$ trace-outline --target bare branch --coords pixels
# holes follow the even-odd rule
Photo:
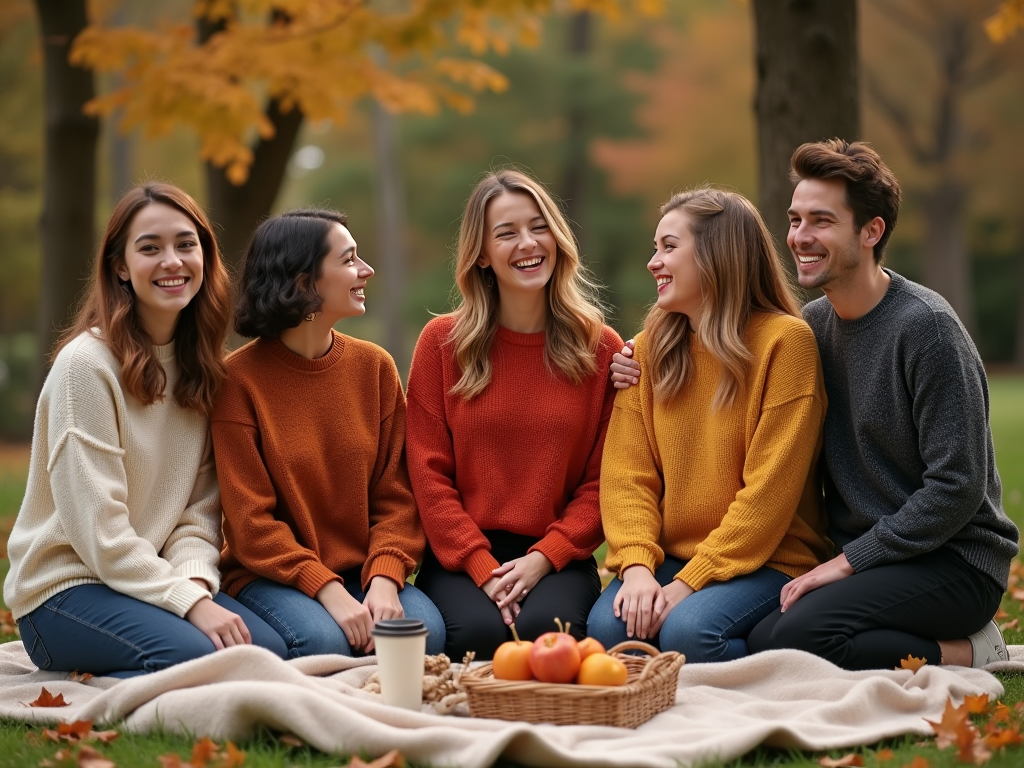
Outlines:
[[[886,93],[879,80],[871,71],[864,71],[864,79],[867,92],[876,102],[884,115],[888,118],[900,141],[911,156],[920,164],[929,164],[935,160],[934,151],[926,147],[918,138],[914,130],[913,121],[904,105]]]

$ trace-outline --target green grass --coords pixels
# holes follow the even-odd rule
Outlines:
[[[1003,484],[1004,509],[1019,527],[1024,527],[1024,376],[995,376],[990,380],[992,425],[998,467]],[[955,760],[955,749],[937,750],[931,742],[915,737],[906,737],[860,748],[826,753],[834,758],[850,752],[862,754],[866,768],[901,768],[918,756],[926,757],[932,768],[952,768],[963,765]],[[125,735],[111,744],[99,746],[99,751],[120,766],[160,766],[159,756],[176,752],[187,761],[194,741],[191,737],[171,734]],[[239,746],[247,752],[245,768],[296,766],[315,768],[342,765],[348,762],[348,757],[324,755],[311,748],[295,748],[284,745],[269,730],[261,730],[257,735]],[[52,759],[57,745],[35,745],[29,735],[39,730],[17,722],[0,720],[0,768],[40,765],[41,760]],[[0,450],[0,541],[1,545],[20,504],[26,469],[24,459],[8,450]],[[710,763],[707,767],[722,766],[729,768],[816,768],[822,754],[759,748],[740,759],[726,763]],[[1011,706],[1024,700],[1024,676],[998,675],[1007,690],[1002,700]],[[1024,752],[1019,748],[996,752],[986,765],[995,768],[1013,768],[1024,763]],[[1002,608],[1024,625],[1024,605],[1006,596]],[[1024,644],[1024,632],[1011,630],[1005,633],[1009,644]],[[875,755],[882,748],[892,750],[894,757],[884,761]],[[0,582],[8,570],[6,558],[0,557]],[[512,763],[500,761],[493,768],[514,768]],[[0,642],[17,638],[0,635]]]

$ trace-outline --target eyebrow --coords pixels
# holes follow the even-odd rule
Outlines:
[[[504,222],[496,225],[492,228],[492,232],[496,231],[504,227],[509,227],[513,226],[513,222]],[[528,220],[531,224],[538,220],[544,221],[545,225],[547,221],[542,215],[538,215]]]
[[[830,209],[816,209],[808,212],[807,215],[824,216],[835,218],[839,218],[838,214]],[[796,209],[790,208],[787,213],[789,216],[800,215]]]
[[[143,240],[156,240],[160,239],[160,236],[156,234],[141,234],[133,243],[137,243]],[[190,237],[198,238],[197,234],[191,230],[187,230],[176,233],[175,238]]]
[[[349,254],[354,254],[356,251],[356,246],[350,246],[341,252],[340,256],[343,257]]]

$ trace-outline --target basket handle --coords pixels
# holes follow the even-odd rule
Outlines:
[[[643,652],[649,656],[654,657],[659,654],[659,650],[652,645],[641,641],[633,640],[628,640],[617,644],[606,651],[609,655],[631,650],[638,650]]]

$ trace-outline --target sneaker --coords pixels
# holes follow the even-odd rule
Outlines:
[[[1003,636],[998,626],[994,620],[990,620],[982,629],[969,636],[973,651],[973,668],[979,668],[998,661],[1008,661],[1009,657]]]

